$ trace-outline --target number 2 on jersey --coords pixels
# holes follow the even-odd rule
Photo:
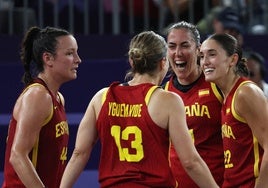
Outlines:
[[[119,160],[122,161],[135,162],[139,162],[144,156],[144,154],[142,142],[142,131],[136,126],[128,126],[123,130],[122,131],[120,126],[115,125],[111,127],[111,134],[114,138],[115,142],[119,152]],[[134,154],[129,153],[129,148],[122,148],[121,143],[121,141],[125,141],[129,140],[130,133],[131,134],[133,134],[135,138],[132,142],[131,140],[131,148],[136,150],[136,153]]]

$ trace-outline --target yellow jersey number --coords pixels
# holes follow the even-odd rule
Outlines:
[[[231,151],[230,150],[226,150],[225,152],[224,150],[224,157],[225,161],[224,159],[225,167],[226,168],[232,168],[233,167],[233,163],[231,163]]]
[[[112,135],[114,139],[119,152],[119,159],[120,161],[135,162],[139,162],[142,158],[143,160],[144,154],[142,142],[142,132],[139,127],[135,126],[128,126],[123,130],[122,131],[120,126],[115,125],[111,127],[111,135]],[[130,134],[134,134],[135,139],[132,141],[131,142],[131,148],[136,150],[136,153],[134,154],[130,154],[128,148],[122,148],[121,144],[121,140],[128,140]]]
[[[63,165],[64,163],[67,159],[67,149],[68,151],[67,147],[63,147],[60,157],[60,159],[62,162]]]

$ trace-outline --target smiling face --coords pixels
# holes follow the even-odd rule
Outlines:
[[[197,45],[193,38],[193,37],[190,31],[185,28],[181,28],[177,29],[172,29],[170,32],[167,37],[168,49],[168,56],[170,64],[180,83],[186,85],[190,84],[191,83],[196,80],[199,76],[198,66],[197,62],[198,54],[199,50]]]
[[[216,41],[212,39],[208,39],[203,42],[200,48],[200,64],[203,71],[205,75],[206,81],[208,81],[213,82],[217,84],[224,83],[229,74],[234,74],[233,68],[235,64],[235,61],[233,61],[233,56],[235,55],[228,56],[226,52]]]

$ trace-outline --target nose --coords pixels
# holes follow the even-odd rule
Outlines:
[[[201,66],[203,65],[207,65],[209,63],[208,59],[206,55],[202,55],[200,58],[200,62]]]
[[[181,56],[182,55],[182,51],[180,47],[178,46],[177,45],[175,52],[176,56]]]
[[[78,52],[75,57],[75,62],[79,64],[82,62],[80,56],[79,58]]]

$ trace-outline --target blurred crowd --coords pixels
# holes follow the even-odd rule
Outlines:
[[[84,33],[88,23],[89,32],[94,34],[107,33],[113,33],[114,26],[116,23],[120,33],[135,33],[149,29],[157,31],[161,31],[166,27],[171,24],[178,21],[183,20],[190,22],[197,25],[200,33],[206,35],[218,30],[220,21],[224,27],[234,28],[243,34],[267,34],[266,22],[267,16],[265,12],[268,3],[263,0],[257,0],[253,1],[247,0],[155,0],[82,0],[69,1],[65,0],[45,0],[41,1],[31,0],[0,0],[0,33],[8,33],[7,23],[8,21],[8,10],[12,6],[13,10],[14,28],[14,33],[21,33],[22,27],[21,26],[26,12],[28,26],[35,25],[48,26],[59,26],[70,30],[70,24],[74,33]],[[118,23],[114,22],[118,17]],[[43,11],[39,7],[41,6]]]
[[[132,34],[140,32],[144,30],[153,30],[163,34],[170,24],[183,20],[190,22],[196,25],[202,37],[205,38],[213,33],[228,33],[234,36],[243,48],[244,42],[244,35],[249,34],[267,34],[267,11],[268,3],[264,0],[257,0],[253,1],[247,0],[98,0],[75,0],[71,1],[63,0],[45,0],[41,1],[33,0],[0,0],[0,34],[8,34],[10,27],[8,24],[9,20],[10,9],[12,8],[13,14],[13,34],[21,34],[27,29],[24,18],[27,18],[26,22],[29,27],[34,25],[45,26],[59,26],[72,32],[77,34],[85,34],[86,22],[88,25],[88,34],[114,34],[114,28],[115,20],[117,17],[118,34]],[[265,65],[265,61],[261,60],[262,54],[256,55],[253,49],[244,49],[245,53],[249,58],[249,68],[252,69],[255,64],[250,62],[257,62],[257,66],[261,66],[261,71],[257,72],[252,71],[252,78],[258,77],[260,81],[255,81],[261,84],[265,77],[264,71]],[[254,76],[259,74],[261,72],[261,76]]]

